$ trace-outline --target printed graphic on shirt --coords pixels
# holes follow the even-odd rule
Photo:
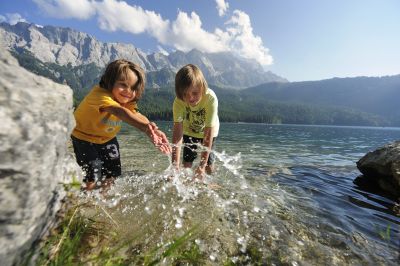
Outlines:
[[[121,120],[117,121],[109,119],[109,117],[104,117],[101,121],[102,124],[107,125],[113,127],[121,126],[122,125],[122,121]]]
[[[192,132],[196,133],[200,133],[204,131],[205,123],[206,112],[204,108],[197,110],[193,111],[189,108],[191,107],[186,107],[186,120],[189,121],[189,128]]]
[[[117,121],[110,119],[111,114],[107,114],[104,118],[101,119],[101,123],[108,126],[110,126],[105,129],[105,132],[110,133],[117,129],[116,128],[116,127],[120,127],[122,125],[122,121],[120,120]]]

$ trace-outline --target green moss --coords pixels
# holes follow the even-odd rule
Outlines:
[[[75,190],[79,190],[82,184],[81,183],[76,176],[77,175],[73,175],[72,177],[72,181],[69,183],[60,183],[64,186],[64,190],[67,191],[67,192],[75,189]]]

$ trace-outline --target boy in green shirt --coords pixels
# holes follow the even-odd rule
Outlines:
[[[218,100],[215,93],[207,85],[207,83],[200,69],[196,65],[188,64],[180,69],[177,73],[175,79],[175,87],[176,97],[173,104],[173,121],[174,121],[172,141],[174,145],[172,151],[172,162],[177,170],[180,166],[180,153],[182,141],[184,145],[183,152],[183,166],[190,169],[194,160],[197,156],[197,144],[201,144],[206,148],[201,154],[200,162],[195,172],[195,177],[203,181],[205,173],[210,174],[213,170],[214,154],[211,152],[215,139],[218,135],[219,130],[218,107]]]

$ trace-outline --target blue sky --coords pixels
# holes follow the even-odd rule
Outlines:
[[[25,21],[42,25],[50,25],[68,27],[91,34],[101,41],[130,43],[148,53],[157,51],[170,52],[176,49],[187,51],[196,48],[205,52],[230,51],[259,62],[264,68],[292,81],[317,80],[338,77],[371,76],[380,76],[400,74],[400,0],[205,0],[95,0],[13,0],[0,2],[0,21],[6,21],[12,24],[18,21]]]

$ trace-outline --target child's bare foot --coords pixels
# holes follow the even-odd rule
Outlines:
[[[92,181],[88,181],[90,182],[85,182],[85,186],[81,188],[83,189],[82,190],[86,191],[90,191],[96,188],[96,182]]]
[[[175,176],[174,175],[170,175],[166,177],[166,181],[171,182],[174,180]]]
[[[208,186],[209,189],[216,190],[220,190],[218,189],[223,188],[221,186],[216,183],[209,183]]]
[[[115,179],[116,178],[110,177],[112,178],[107,178],[103,181],[102,182],[101,186],[102,192],[105,192],[109,190],[114,183]]]
[[[190,182],[190,178],[188,181],[191,183],[201,185],[207,186],[207,183],[205,177],[204,178],[194,177],[193,177]]]

